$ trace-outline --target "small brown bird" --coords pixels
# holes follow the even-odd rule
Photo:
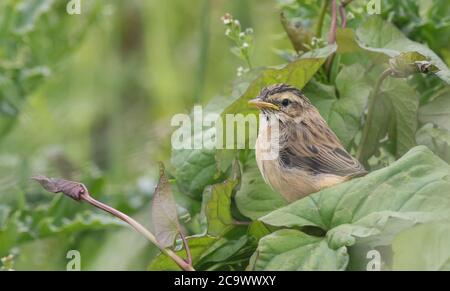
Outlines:
[[[363,176],[367,173],[360,163],[346,151],[337,137],[317,110],[299,89],[285,84],[275,84],[263,89],[257,98],[248,102],[261,110],[261,119],[259,132],[255,147],[257,164],[265,180],[272,188],[280,193],[287,201],[291,202],[323,189],[340,183],[355,177]],[[266,149],[272,150],[276,147],[278,153],[275,159],[268,159],[263,155]],[[268,120],[276,120],[278,125],[278,138],[270,140],[270,136],[274,133],[273,124]]]

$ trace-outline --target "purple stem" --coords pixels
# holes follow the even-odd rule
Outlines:
[[[330,31],[328,37],[328,43],[331,44],[335,43],[336,39],[337,20],[337,7],[336,0],[332,0],[331,7],[331,17]]]

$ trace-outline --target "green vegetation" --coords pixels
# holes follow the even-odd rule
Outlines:
[[[133,217],[155,232],[159,241],[184,259],[191,257],[195,270],[366,270],[369,262],[368,251],[377,250],[381,255],[381,268],[388,270],[420,269],[427,270],[450,270],[450,260],[450,73],[449,66],[450,4],[447,0],[411,1],[381,1],[381,14],[368,16],[365,1],[252,0],[240,1],[83,1],[82,15],[67,15],[63,1],[6,0],[0,3],[0,256],[2,269],[65,270],[67,250],[80,250],[82,269],[126,269],[179,270],[177,264],[121,221],[84,204],[79,204],[60,195],[51,196],[28,179],[35,174],[81,181],[87,186],[92,196]],[[253,150],[172,150],[170,146],[170,117],[179,112],[187,113],[196,104],[204,104],[207,112],[258,114],[246,104],[267,84],[286,82],[302,89],[346,147],[371,171],[368,175],[313,194],[289,205],[263,181],[256,164]],[[158,178],[158,163],[164,160],[167,176],[162,170],[158,191],[154,191]],[[189,255],[179,233],[187,236]]]

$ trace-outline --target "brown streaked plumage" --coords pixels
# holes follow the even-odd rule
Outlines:
[[[256,158],[258,166],[265,180],[272,188],[280,193],[289,202],[299,199],[327,187],[335,185],[352,178],[362,176],[367,173],[361,164],[346,151],[337,137],[317,110],[300,90],[285,84],[276,84],[263,89],[258,97],[248,102],[260,108],[262,121],[268,120],[272,117],[279,121],[279,137],[276,141],[279,148],[277,159],[263,159],[262,149],[274,147],[273,140],[270,144],[267,137],[271,135],[273,130],[269,122],[261,122],[256,147]]]

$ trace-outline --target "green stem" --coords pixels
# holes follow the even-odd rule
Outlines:
[[[369,135],[369,131],[372,126],[373,120],[373,115],[375,102],[381,88],[383,81],[391,74],[391,70],[392,69],[388,68],[381,74],[377,80],[374,88],[369,98],[369,102],[367,115],[359,145],[356,156],[359,161],[365,162],[361,160],[362,158],[363,149],[367,142]]]
[[[317,38],[321,38],[322,33],[322,29],[325,16],[329,1],[330,0],[323,0],[319,16],[316,29],[316,36]]]

